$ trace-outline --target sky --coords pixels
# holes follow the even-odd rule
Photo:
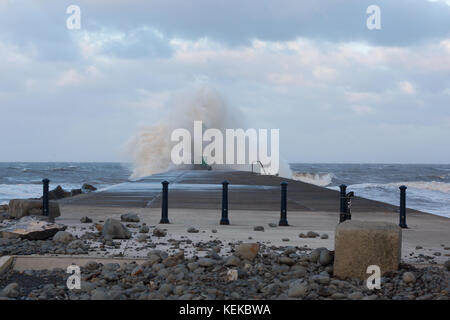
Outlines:
[[[159,0],[155,1],[83,0],[0,0],[0,161],[127,161],[124,145],[143,127],[158,122],[176,95],[200,84],[206,84],[219,92],[231,106],[240,110],[251,128],[280,128],[280,156],[289,162],[450,163],[450,0],[376,0],[266,1]],[[369,16],[365,10],[371,5],[379,5],[381,29],[370,30],[365,23]],[[71,4],[81,8],[81,29],[68,29],[66,23],[70,15],[66,11]]]

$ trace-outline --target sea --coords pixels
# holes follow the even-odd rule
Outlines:
[[[347,185],[347,191],[354,191],[355,195],[396,205],[399,205],[399,187],[403,185],[407,186],[407,207],[450,218],[450,164],[318,164],[290,163],[293,179],[336,190],[343,184]],[[33,198],[42,196],[42,178],[50,179],[50,189],[60,185],[67,190],[80,188],[83,183],[89,183],[101,190],[110,186],[128,181],[132,171],[132,165],[127,163],[78,163],[66,162],[38,163],[0,162],[0,204],[6,204],[10,199],[19,198]]]

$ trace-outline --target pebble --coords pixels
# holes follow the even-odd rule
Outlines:
[[[329,238],[328,234],[323,234],[319,237],[322,239],[328,239]]]
[[[256,226],[252,229],[255,231],[264,231],[265,230],[263,226]]]
[[[323,266],[326,266],[332,263],[333,259],[333,255],[326,249],[320,251],[319,259],[318,259],[320,264]]]
[[[85,216],[81,218],[80,221],[82,223],[92,223],[93,221],[92,219],[87,216]]]
[[[137,214],[131,213],[121,214],[121,221],[124,222],[140,222],[140,219]]]
[[[287,294],[289,298],[301,298],[305,297],[308,291],[308,286],[306,283],[302,282],[296,282],[292,284],[292,285],[289,289]]]
[[[16,282],[8,284],[0,293],[0,296],[11,298],[15,298],[19,296],[19,287],[18,283],[14,283]]]
[[[268,226],[272,228],[276,228],[277,226],[277,224],[273,223],[269,223]]]
[[[444,263],[444,267],[445,267],[447,271],[450,271],[450,260],[448,260]]]
[[[155,228],[153,231],[153,236],[160,237],[165,237],[167,234],[167,232],[158,228]]]
[[[259,244],[253,243],[244,243],[240,245],[236,248],[236,252],[239,257],[243,259],[251,260],[255,259],[258,254],[260,248]]]
[[[188,233],[199,233],[199,230],[193,227],[189,227],[187,230]]]
[[[416,281],[415,275],[411,272],[405,272],[402,277],[403,281],[406,283],[415,283]]]
[[[53,241],[57,242],[66,243],[66,244],[72,241],[73,240],[73,236],[71,233],[64,231],[58,231],[53,237]]]
[[[145,224],[143,224],[139,229],[139,233],[149,233],[149,229],[150,230],[148,226]]]
[[[319,237],[319,234],[315,232],[311,231],[308,231],[306,235],[308,238],[314,238]]]

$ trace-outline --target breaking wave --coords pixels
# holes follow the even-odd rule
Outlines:
[[[320,173],[298,172],[294,172],[292,176],[293,179],[307,183],[312,184],[323,187],[328,186],[332,183],[333,178],[335,177],[334,174],[330,173]]]

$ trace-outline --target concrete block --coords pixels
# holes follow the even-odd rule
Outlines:
[[[14,258],[11,256],[4,256],[0,257],[0,273],[4,272],[5,270],[9,268],[9,267],[13,262]]]
[[[14,199],[9,201],[9,215],[14,218],[19,219],[25,216],[32,215],[42,215],[42,207],[43,203],[42,200],[18,199]],[[53,201],[49,201],[49,216],[53,218],[61,216],[58,202]]]
[[[343,279],[348,278],[358,278],[364,281],[371,275],[367,273],[367,267],[371,265],[379,265],[382,274],[392,271],[398,270],[401,257],[401,251],[402,237],[401,228],[394,224],[385,222],[369,222],[353,220],[348,220],[336,226],[335,243],[335,258],[333,271],[335,276]]]

